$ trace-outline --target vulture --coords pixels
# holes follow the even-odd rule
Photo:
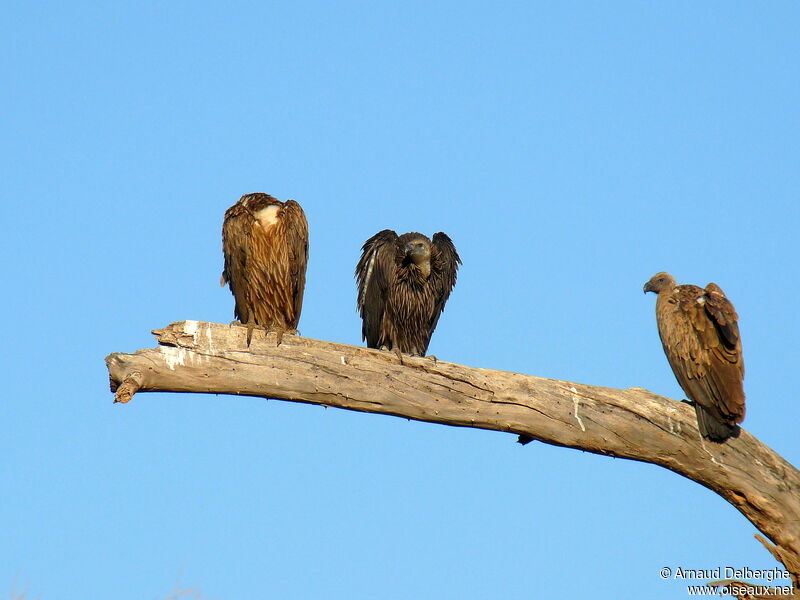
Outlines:
[[[225,212],[222,233],[224,264],[220,285],[228,284],[235,300],[234,316],[247,327],[247,343],[249,347],[254,327],[259,326],[276,333],[279,346],[284,332],[296,330],[302,309],[308,253],[308,227],[305,215],[299,204],[293,200],[282,202],[265,193],[245,194]]]
[[[385,349],[418,356],[424,356],[446,302],[456,282],[458,266],[461,261],[450,238],[442,232],[436,233],[431,240],[423,234],[412,232],[398,236],[397,232],[387,229],[376,234],[365,242],[355,272],[358,289],[357,305],[362,321],[362,337],[370,348]]]
[[[680,386],[694,404],[700,432],[707,439],[722,443],[730,437],[738,435],[738,425],[745,417],[744,366],[737,314],[732,304],[718,285],[710,283],[704,288],[693,285],[678,285],[671,274],[661,272],[653,276],[644,286],[644,291],[657,293],[656,312],[657,325],[664,351]]]

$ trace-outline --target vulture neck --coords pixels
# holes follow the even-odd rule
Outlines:
[[[676,300],[673,294],[677,286],[664,287],[660,292],[657,293],[656,304],[656,314],[658,315],[665,314],[672,311],[676,305]],[[659,329],[661,326],[659,323]]]
[[[658,294],[659,297],[664,296],[662,297],[666,297],[672,294],[675,290],[677,286],[678,285],[672,284],[674,285],[664,287]]]
[[[430,261],[425,261],[415,265],[420,272],[424,279],[428,279],[431,272],[431,268]]]

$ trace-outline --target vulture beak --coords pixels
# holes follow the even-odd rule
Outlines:
[[[651,282],[649,281],[643,285],[643,293],[651,292],[655,291],[652,289]]]
[[[425,255],[425,249],[421,248],[419,244],[411,243],[407,243],[405,249],[406,255],[413,258],[415,262],[417,258]]]

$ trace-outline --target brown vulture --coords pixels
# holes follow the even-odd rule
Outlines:
[[[413,232],[399,236],[393,231],[388,229],[379,232],[365,242],[355,271],[358,287],[358,308],[362,321],[362,337],[370,348],[384,348],[400,353],[424,356],[437,323],[456,281],[458,265],[461,261],[450,238],[442,232],[434,234],[432,240],[419,233]]]
[[[227,282],[235,299],[235,317],[247,327],[247,343],[249,347],[253,330],[257,325],[276,332],[279,345],[285,332],[296,330],[302,309],[308,253],[308,227],[305,215],[299,204],[292,200],[282,202],[264,192],[245,195],[225,212],[222,232],[224,267],[220,282],[223,287]]]
[[[644,286],[644,291],[657,293],[656,311],[657,325],[664,350],[673,371],[681,387],[694,404],[701,434],[712,441],[721,442],[738,434],[738,425],[745,417],[744,366],[737,314],[732,304],[718,285],[710,282],[704,289],[694,285],[678,285],[670,274],[662,272],[653,276]]]

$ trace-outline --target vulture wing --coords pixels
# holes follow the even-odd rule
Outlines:
[[[719,390],[719,397],[715,396],[716,406],[723,419],[732,424],[742,422],[745,415],[745,397],[743,386],[745,370],[738,324],[738,316],[732,304],[718,285],[711,283],[705,287],[705,306],[706,315],[713,325],[713,331],[708,331],[709,367],[709,374],[714,390]]]
[[[706,297],[705,307],[709,316],[714,322],[718,328],[722,338],[726,345],[732,348],[739,347],[739,352],[741,352],[741,345],[739,339],[738,316],[732,304],[727,298],[721,288],[716,283],[710,283],[705,287]]]
[[[225,213],[222,231],[224,266],[220,281],[221,286],[228,284],[235,299],[235,317],[244,323],[248,321],[249,315],[247,299],[248,279],[247,269],[250,238],[250,232],[252,227],[253,217],[249,209],[238,203],[230,207]]]
[[[387,292],[396,275],[398,235],[394,231],[387,229],[379,232],[365,242],[362,248],[362,253],[355,272],[358,288],[358,298],[357,305],[362,321],[362,338],[366,340],[369,347],[378,347],[381,330],[381,326],[386,306]]]
[[[298,203],[293,200],[288,200],[280,213],[285,226],[286,244],[288,248],[289,273],[292,289],[292,297],[293,311],[291,326],[296,329],[298,324],[302,307],[306,276],[306,270],[308,258],[308,225],[304,212]]]
[[[451,239],[444,232],[438,232],[433,235],[431,247],[431,276],[435,278],[434,285],[435,303],[429,330],[432,335],[440,316],[456,282],[458,267],[462,262]]]

